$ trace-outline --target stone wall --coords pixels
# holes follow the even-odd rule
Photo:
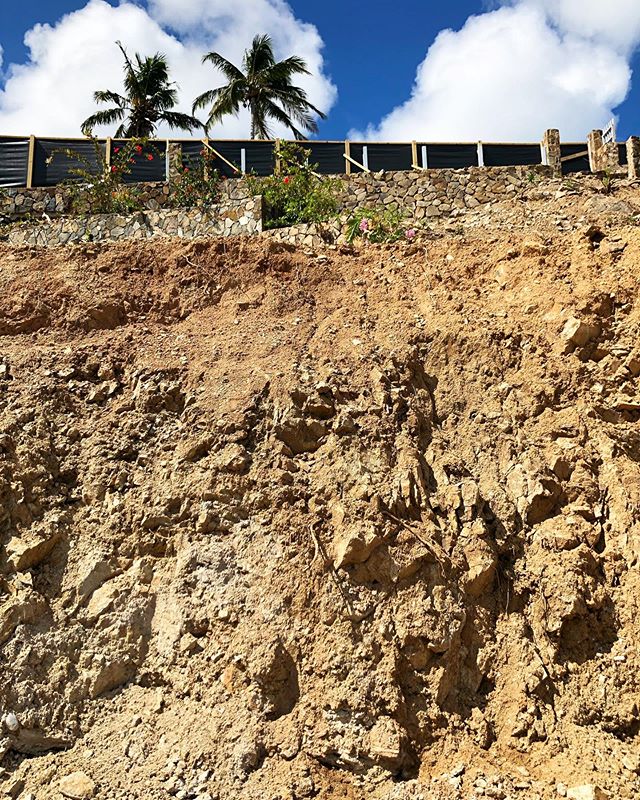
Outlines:
[[[81,217],[65,217],[46,223],[14,225],[9,231],[10,244],[48,247],[75,242],[98,241],[116,241],[128,239],[146,239],[162,236],[178,236],[187,239],[206,236],[254,235],[262,231],[262,198],[256,197],[242,200],[229,200],[208,210],[192,209],[166,209],[138,212],[131,215],[92,215]]]
[[[394,204],[407,211],[407,215],[417,220],[448,216],[457,209],[474,208],[486,203],[504,199],[531,185],[536,180],[553,177],[551,168],[542,166],[512,167],[475,167],[457,170],[441,169],[407,172],[358,173],[345,180],[343,204],[346,211],[361,207]]]
[[[0,216],[10,220],[18,220],[27,217],[41,217],[45,214],[50,217],[59,216],[70,213],[72,194],[68,186],[55,186],[57,187],[19,188],[0,188]],[[139,191],[141,204],[145,210],[155,211],[172,206],[171,184],[164,182],[135,184]],[[220,198],[222,202],[229,200],[241,200],[250,197],[246,182],[241,180],[228,180],[220,183]]]

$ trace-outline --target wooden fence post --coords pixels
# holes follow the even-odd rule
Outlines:
[[[112,138],[107,136],[105,147],[105,161],[107,168],[111,168],[112,144]]]
[[[34,160],[35,152],[35,136],[31,134],[29,141],[28,159],[27,172],[27,178],[26,185],[30,190],[33,186]]]
[[[274,144],[275,166],[275,174],[279,175],[281,171],[280,145],[280,140],[276,139]]]
[[[345,155],[349,158],[351,154],[350,149],[350,142],[346,140],[344,144],[345,148]],[[351,174],[351,162],[346,157],[345,161],[346,167],[346,174],[349,175]]]
[[[418,168],[419,166],[418,162],[417,149],[417,144],[416,140],[411,142],[412,154],[412,167],[414,168]]]

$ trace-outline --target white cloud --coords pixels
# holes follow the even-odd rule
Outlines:
[[[80,123],[96,109],[92,96],[95,89],[121,90],[122,57],[114,42],[120,39],[131,55],[136,51],[146,55],[159,51],[167,55],[172,77],[179,85],[180,111],[189,112],[194,96],[221,83],[221,77],[209,66],[200,64],[202,53],[215,49],[237,63],[256,32],[270,33],[274,40],[276,57],[282,58],[295,53],[305,58],[313,74],[300,80],[314,105],[328,112],[336,97],[336,89],[323,71],[322,40],[315,28],[296,19],[287,4],[281,0],[237,0],[233,3],[195,0],[149,0],[147,8],[123,0],[117,8],[101,0],[90,0],[84,8],[66,15],[55,26],[37,25],[26,34],[25,42],[30,52],[29,63],[8,65],[4,89],[0,93],[0,130],[4,134],[27,134],[69,136],[79,135]],[[248,138],[249,122],[245,113],[238,118],[229,118],[210,135]],[[172,135],[167,128],[159,128],[159,136]],[[275,132],[280,135],[285,131],[274,126]]]
[[[606,123],[629,91],[631,76],[629,57],[640,41],[640,1],[632,0],[512,0],[502,8],[468,19],[460,31],[443,30],[429,49],[418,70],[410,98],[364,132],[351,131],[350,137],[393,141],[419,139],[434,141],[539,141],[546,128],[559,127],[564,140],[583,140],[589,131]]]

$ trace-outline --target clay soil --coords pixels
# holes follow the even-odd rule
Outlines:
[[[629,186],[612,197],[544,193],[426,233],[410,244],[296,250],[265,239],[78,246],[49,252],[0,247],[0,752],[0,791],[14,798],[84,797],[157,800],[433,799],[594,797],[635,798],[640,794],[640,402],[639,189]]]

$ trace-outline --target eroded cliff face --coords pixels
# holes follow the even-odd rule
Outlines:
[[[616,218],[592,226],[578,220],[559,234],[551,217],[546,228],[438,236],[408,245],[306,252],[261,242],[87,246],[44,254],[5,248],[0,254],[0,487],[1,499],[0,692],[4,788],[14,797],[182,798],[552,798],[569,789],[569,797],[636,797],[640,788],[639,706],[640,392],[638,272],[639,232]]]

